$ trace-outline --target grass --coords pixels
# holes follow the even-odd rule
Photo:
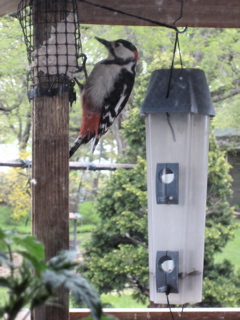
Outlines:
[[[30,234],[31,232],[31,221],[26,218],[28,217],[23,217],[20,219],[19,220],[12,218],[13,212],[14,211],[10,208],[5,206],[0,206],[0,224],[1,228],[5,231],[10,230],[23,234]]]
[[[236,269],[240,268],[240,256],[239,252],[240,244],[240,220],[238,219],[236,219],[237,228],[234,231],[234,239],[228,242],[226,246],[221,253],[217,253],[214,258],[215,262],[219,263],[223,261],[225,259],[229,260],[235,267]]]
[[[132,289],[127,289],[123,291],[121,295],[117,294],[119,293],[103,294],[101,295],[101,299],[103,306],[103,307],[114,308],[145,308],[149,305],[147,303],[143,304],[145,303],[138,302],[136,301],[131,297]]]
[[[131,296],[131,295],[133,291],[132,289],[126,289],[120,294],[116,293],[118,292],[114,292],[107,294],[103,294],[100,296],[103,309],[104,308],[146,308],[148,305],[148,303],[143,303],[135,301]],[[82,307],[84,306],[80,306],[74,302],[74,300],[71,296],[70,303],[70,308],[77,308]]]

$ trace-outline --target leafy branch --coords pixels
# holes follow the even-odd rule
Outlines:
[[[29,305],[31,311],[40,305],[49,304],[56,304],[54,297],[57,292],[60,288],[71,291],[77,302],[86,304],[90,308],[93,319],[98,320],[101,318],[102,311],[100,299],[96,292],[92,289],[87,281],[80,275],[75,273],[77,263],[73,261],[76,257],[76,253],[71,251],[65,251],[45,262],[44,248],[42,244],[37,241],[33,236],[25,236],[23,237],[11,232],[3,232],[0,228],[0,263],[5,265],[9,270],[9,276],[5,277],[0,277],[0,287],[4,287],[8,289],[8,299],[4,305],[0,305],[0,315],[3,319],[14,320],[21,309]],[[14,254],[21,255],[22,261],[21,266],[16,266],[14,259]]]

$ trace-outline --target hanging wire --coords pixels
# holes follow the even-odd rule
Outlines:
[[[176,37],[176,41],[178,49],[179,56],[180,60],[181,68],[183,68],[182,56],[181,55],[180,44],[178,34],[181,32],[178,32]],[[181,2],[180,12],[180,16],[175,20],[174,24],[176,27],[177,22],[181,20],[183,15],[183,12],[184,0],[180,0]],[[183,32],[180,33],[182,33],[186,31],[185,29]],[[175,49],[176,51],[176,48]]]
[[[168,112],[166,112],[167,121],[171,131],[174,143],[175,141],[176,143],[176,137],[173,126],[172,125],[170,118],[170,113]]]
[[[171,87],[171,83],[173,70],[174,69],[175,57],[177,49],[178,47],[178,51],[180,59],[181,68],[183,68],[183,64],[181,55],[179,39],[179,32],[176,32],[175,40],[174,45],[172,61],[170,71],[168,86],[166,96],[166,98],[170,98],[169,97]],[[176,28],[176,23],[182,19],[183,13],[184,0],[181,0],[180,16],[175,20],[174,25]]]
[[[99,8],[107,10],[113,12],[118,13],[135,18],[139,20],[145,21],[160,26],[172,29],[176,31],[178,33],[183,33],[187,31],[188,26],[187,26],[181,31],[177,28],[175,24],[173,25],[166,24],[161,22],[136,15],[120,10],[107,6],[99,4],[86,0],[78,0],[80,1]],[[175,22],[181,19],[178,18]]]
[[[166,99],[168,99],[170,94],[172,78],[173,70],[174,69],[175,57],[177,49],[178,47],[178,51],[180,60],[181,68],[183,68],[183,64],[181,55],[179,37],[179,32],[176,32],[174,45],[172,61],[170,71],[168,85],[166,95]],[[173,137],[174,143],[176,140],[176,138],[173,126],[172,126],[170,118],[170,113],[167,112],[166,115],[168,124],[170,128]],[[183,14],[183,10],[184,0],[181,0],[180,16],[175,20],[174,25],[176,28],[176,23],[182,19]],[[184,33],[186,31],[185,29]]]
[[[169,300],[169,293],[166,292],[167,303],[171,316],[172,320],[175,320],[171,307]]]
[[[183,64],[181,52],[180,45],[179,37],[178,36],[177,43],[178,49],[180,62],[181,68],[183,68]]]
[[[171,68],[175,67],[174,66],[174,64],[175,54],[178,47],[178,51],[180,60],[181,68],[183,68],[182,56],[181,55],[180,45],[179,36],[178,37],[179,32],[177,33],[176,34],[174,49],[173,60]],[[177,22],[181,20],[183,15],[183,12],[184,0],[181,0],[180,14],[179,18],[176,19],[174,23],[175,27],[177,23]]]
[[[183,304],[182,303],[182,308],[180,318],[180,320],[183,320],[183,317],[185,305]]]
[[[180,9],[180,13],[179,17],[175,20],[174,25],[176,27],[177,22],[181,20],[183,16],[183,12],[184,0],[180,0],[181,4]],[[185,32],[185,30],[182,31]]]
[[[174,67],[175,57],[177,45],[179,40],[178,39],[178,33],[176,33],[174,46],[173,53],[172,62],[171,64],[169,78],[168,85],[167,89],[166,98],[169,98],[171,86],[172,75]]]
[[[172,320],[175,320],[174,315],[172,311],[169,299],[169,292],[166,292],[167,305],[169,309],[171,316]],[[183,317],[185,305],[183,303],[182,305],[180,317],[180,318],[178,319],[183,320]]]

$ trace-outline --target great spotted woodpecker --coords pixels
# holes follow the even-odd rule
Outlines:
[[[136,48],[131,42],[121,39],[114,41],[109,41],[96,37],[97,40],[107,48],[109,54],[106,60],[102,60],[95,65],[91,73],[87,79],[81,94],[82,122],[80,132],[78,137],[75,141],[69,152],[70,158],[80,146],[81,144],[85,144],[92,139],[92,152],[93,152],[101,136],[106,133],[116,118],[125,106],[132,90],[134,84],[135,74],[135,68],[138,58],[138,53]]]

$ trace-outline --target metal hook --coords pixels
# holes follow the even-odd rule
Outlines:
[[[176,31],[178,34],[182,34],[186,32],[188,28],[188,25],[186,25],[183,30],[180,31],[176,26]]]
[[[86,78],[87,80],[88,76],[86,68],[86,64],[87,58],[86,54],[82,53],[79,55],[78,54],[78,59],[80,58],[84,59],[82,61],[82,65],[78,68],[78,72],[82,72],[83,71],[85,76],[85,80]]]
[[[180,31],[177,27],[176,25],[178,21],[180,21],[182,19],[183,13],[184,0],[180,0],[181,2],[180,12],[180,16],[175,20],[174,25],[176,29],[175,29],[178,34],[182,34],[186,32],[188,28],[188,26],[186,25],[183,30]]]

